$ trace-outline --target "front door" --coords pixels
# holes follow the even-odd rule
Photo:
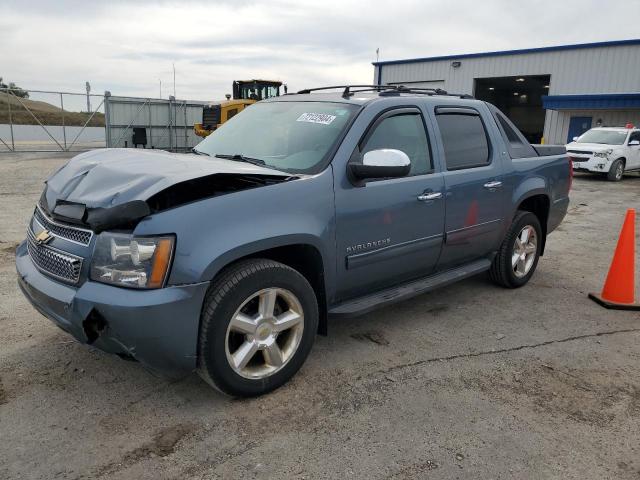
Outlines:
[[[348,182],[343,182],[343,172],[336,172],[336,219],[338,296],[340,300],[368,293],[413,278],[426,275],[435,270],[442,244],[444,221],[443,175],[436,173],[424,120],[420,111],[413,107],[390,110],[383,113],[374,120],[356,148],[354,155],[363,155],[368,151],[386,148],[402,150],[411,159],[411,169],[408,176],[401,178],[372,180],[358,186]]]
[[[590,129],[592,124],[592,117],[576,117],[572,116],[570,119],[569,130],[568,134],[567,143],[572,142],[574,137],[578,137]]]
[[[633,170],[640,169],[640,145],[628,145],[628,155],[626,167],[627,170]],[[640,141],[640,131],[634,131],[629,135],[628,143],[635,141]]]
[[[472,108],[450,107],[440,107],[435,109],[435,116],[440,135],[440,145],[444,158],[446,171],[444,175],[446,198],[445,240],[438,269],[447,269],[466,262],[485,257],[498,248],[501,240],[502,228],[504,192],[502,175],[501,152],[491,146],[487,129],[478,111]]]

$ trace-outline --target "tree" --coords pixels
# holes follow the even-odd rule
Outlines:
[[[0,89],[3,89],[4,92],[10,93],[18,97],[23,98],[29,98],[28,92],[23,89],[19,87],[13,82],[9,82],[8,85],[3,82],[3,77],[0,77]]]

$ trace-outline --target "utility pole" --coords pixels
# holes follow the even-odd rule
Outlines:
[[[377,48],[376,51],[376,62],[380,61],[379,60],[379,50],[381,49]]]
[[[162,98],[162,82],[160,78],[159,81],[159,98]]]
[[[91,113],[90,95],[91,87],[89,82],[87,81],[86,80],[86,85],[87,105],[87,113]]]
[[[174,99],[176,96],[176,76],[175,63],[172,63],[173,69],[173,93]]]

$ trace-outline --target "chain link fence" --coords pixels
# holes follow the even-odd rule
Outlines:
[[[201,121],[203,102],[168,99],[161,99],[113,96],[108,91],[101,95],[81,93],[0,88],[0,152],[29,152],[84,151],[97,148],[151,148],[179,152],[188,151],[201,140],[193,131],[193,124]]]

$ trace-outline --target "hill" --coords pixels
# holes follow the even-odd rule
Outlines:
[[[24,108],[22,104],[30,110],[38,119],[44,125],[62,125],[64,112],[64,123],[68,126],[83,126],[91,114],[84,112],[78,112],[64,111],[59,107],[42,101],[27,99],[19,99],[11,95],[0,92],[0,124],[9,124],[9,103],[11,106],[11,116],[13,124],[26,125],[33,125],[37,123],[29,112]],[[90,126],[105,126],[104,114],[97,112],[88,124]]]

